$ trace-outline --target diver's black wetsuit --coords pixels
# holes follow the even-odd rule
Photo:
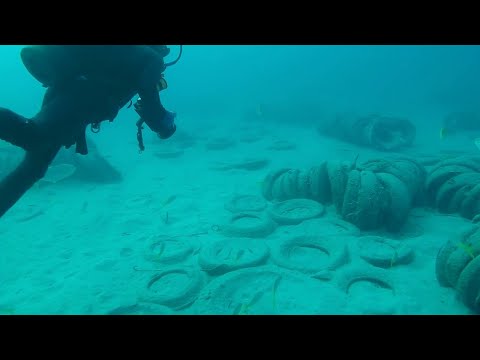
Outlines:
[[[141,115],[147,125],[165,139],[175,132],[174,120],[161,104],[157,88],[157,84],[164,69],[163,57],[147,46],[89,46],[64,46],[66,56],[63,60],[68,66],[68,61],[75,62],[76,70],[65,77],[57,79],[50,83],[42,81],[48,78],[42,76],[48,73],[47,67],[53,63],[47,62],[30,72],[48,87],[41,110],[30,120],[7,109],[0,108],[0,138],[24,149],[27,153],[20,165],[0,182],[0,217],[12,207],[32,185],[44,176],[49,166],[62,146],[69,147],[76,143],[77,153],[87,154],[85,135],[86,126],[108,120],[112,121],[117,116],[119,109],[128,103],[133,96],[139,94],[142,99]],[[22,51],[22,58],[28,69],[30,58]]]

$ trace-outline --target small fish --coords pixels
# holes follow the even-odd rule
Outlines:
[[[440,139],[442,139],[443,140],[448,133],[446,129],[445,128],[441,128],[440,131]]]
[[[176,200],[177,196],[176,195],[172,195],[170,196],[165,200],[160,204],[162,204],[162,208],[172,203]]]
[[[260,118],[263,118],[264,116],[263,106],[260,104],[259,104],[256,109],[256,116]]]
[[[480,138],[476,138],[474,141],[474,143],[478,150],[479,149],[480,151]]]

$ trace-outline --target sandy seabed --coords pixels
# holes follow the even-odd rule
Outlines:
[[[159,296],[161,306],[152,305],[155,313],[190,314],[441,314],[471,314],[470,310],[456,297],[455,289],[440,287],[435,275],[435,260],[439,248],[453,235],[469,225],[469,221],[458,216],[442,215],[431,209],[413,209],[408,223],[416,230],[401,240],[414,250],[414,260],[408,264],[395,266],[384,270],[393,284],[394,289],[367,282],[359,282],[351,286],[348,292],[343,291],[335,276],[342,271],[342,267],[335,271],[332,278],[314,278],[304,273],[283,268],[269,258],[261,264],[213,276],[201,271],[198,258],[201,248],[226,238],[217,230],[229,214],[224,205],[234,196],[244,194],[261,196],[261,183],[270,170],[285,167],[300,169],[312,167],[324,160],[353,160],[360,153],[359,161],[387,155],[320,137],[314,130],[265,123],[261,131],[220,129],[203,132],[190,147],[172,150],[172,142],[159,142],[149,136],[146,141],[147,149],[142,155],[137,154],[134,143],[111,151],[109,159],[125,176],[123,183],[110,185],[60,183],[30,190],[0,222],[0,314],[107,314],[120,308],[125,312],[140,299],[149,299],[147,287],[152,278],[168,269],[192,269],[190,273],[174,272],[167,274],[150,290],[150,299]],[[332,206],[327,206],[324,217],[295,225],[279,226],[264,239],[254,239],[272,249],[283,238],[303,235],[307,232],[321,235],[328,220],[337,216]],[[145,256],[152,239],[167,236],[189,246],[184,255],[165,263],[151,261]],[[226,168],[221,165],[240,163],[246,159],[267,160],[268,164],[257,169]],[[367,266],[356,251],[356,238],[352,237],[349,244],[349,265]],[[272,149],[272,143],[287,141],[296,145],[290,149]],[[418,145],[409,154],[439,151]],[[208,148],[206,144],[220,138],[224,140],[222,144]],[[298,254],[308,260],[315,255]]]

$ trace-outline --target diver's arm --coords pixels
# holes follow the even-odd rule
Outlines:
[[[160,138],[165,139],[169,138],[175,133],[176,127],[174,120],[176,115],[168,111],[161,104],[158,90],[156,88],[149,90],[143,90],[139,93],[140,97],[135,106],[136,111],[145,122],[150,129],[158,134]]]
[[[140,102],[136,108],[137,112],[142,118],[150,129],[158,134],[162,138],[168,138],[174,133],[176,129],[174,121],[175,115],[165,109],[161,103],[159,92],[157,85],[160,80],[165,67],[164,68],[163,58],[159,57],[158,60],[152,62],[145,70],[141,79],[140,85],[138,93],[140,97]]]

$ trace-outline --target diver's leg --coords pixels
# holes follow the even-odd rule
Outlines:
[[[60,149],[60,146],[56,146],[49,149],[44,149],[40,151],[32,152],[27,152],[23,160],[18,166],[18,167],[2,180],[0,182],[0,218],[39,180],[43,178],[49,166],[54,159]]]
[[[25,150],[31,150],[39,143],[39,133],[34,123],[30,120],[10,110],[4,108],[0,108],[0,139],[8,142]]]

